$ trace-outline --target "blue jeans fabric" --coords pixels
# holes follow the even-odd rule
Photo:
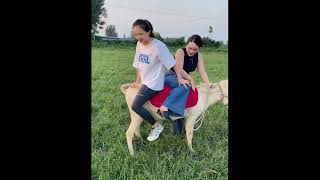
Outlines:
[[[170,70],[165,76],[164,84],[167,85],[169,85],[172,89],[167,97],[163,103],[163,105],[172,111],[178,114],[183,116],[184,114],[186,103],[189,94],[190,88],[190,87],[188,84],[186,89],[185,86],[181,85],[179,87],[179,85],[176,74],[172,71]]]

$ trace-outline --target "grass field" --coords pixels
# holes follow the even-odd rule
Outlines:
[[[201,127],[198,131],[194,132],[193,139],[193,146],[195,153],[188,151],[185,135],[172,135],[171,130],[171,123],[164,122],[165,129],[161,134],[159,139],[153,142],[148,142],[146,139],[152,127],[146,123],[141,124],[141,133],[143,140],[135,138],[133,143],[135,151],[135,157],[130,157],[127,147],[125,133],[130,123],[130,118],[128,109],[126,105],[125,98],[119,89],[121,84],[131,82],[135,77],[135,71],[132,66],[133,58],[135,52],[134,48],[92,48],[92,161],[91,165],[92,171],[92,179],[106,180],[113,179],[159,179],[163,180],[180,179],[228,179],[228,109],[220,103],[216,103],[208,109]],[[228,61],[228,54],[223,52],[215,52],[207,50],[202,53],[205,60],[208,75],[211,82],[216,82],[224,79],[228,79],[227,65]],[[200,77],[198,72],[194,72],[192,75],[196,80],[198,85],[200,82]]]

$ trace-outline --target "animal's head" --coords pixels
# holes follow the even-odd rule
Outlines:
[[[204,94],[203,99],[204,97],[204,101],[208,107],[218,101],[221,101],[224,105],[228,105],[228,80],[224,80],[217,83],[211,83],[209,87],[205,86],[205,84],[200,84],[198,87],[200,91]]]

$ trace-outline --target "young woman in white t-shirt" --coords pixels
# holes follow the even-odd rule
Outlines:
[[[165,73],[173,67],[177,74],[178,82],[184,85],[189,82],[181,77],[179,69],[175,67],[176,62],[165,44],[159,40],[155,38],[153,32],[153,28],[150,22],[147,20],[137,19],[133,24],[132,30],[134,37],[138,40],[137,43],[135,56],[134,60],[133,65],[137,70],[136,81],[131,85],[134,86],[141,83],[141,87],[133,102],[132,109],[145,120],[151,124],[153,129],[152,128],[151,132],[148,137],[148,141],[153,141],[157,139],[162,131],[164,127],[156,121],[147,109],[142,106],[154,96],[156,92],[162,90],[164,86],[164,77]]]

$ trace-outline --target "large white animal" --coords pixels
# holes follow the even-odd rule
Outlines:
[[[210,106],[219,101],[226,105],[228,104],[228,80],[224,80],[217,83],[210,84],[210,87],[208,87],[203,84],[197,86],[198,92],[199,93],[198,97],[198,101],[196,105],[190,108],[185,109],[185,127],[188,147],[190,151],[194,151],[192,147],[193,128],[197,118]],[[141,138],[140,130],[140,126],[143,121],[141,117],[132,110],[132,104],[135,97],[140,87],[130,87],[129,83],[121,85],[120,89],[125,96],[131,118],[131,122],[126,134],[127,143],[130,155],[134,155],[134,151],[132,142],[134,135]],[[144,104],[144,107],[148,109],[156,120],[165,120],[156,113],[158,108],[154,106],[149,101]]]

